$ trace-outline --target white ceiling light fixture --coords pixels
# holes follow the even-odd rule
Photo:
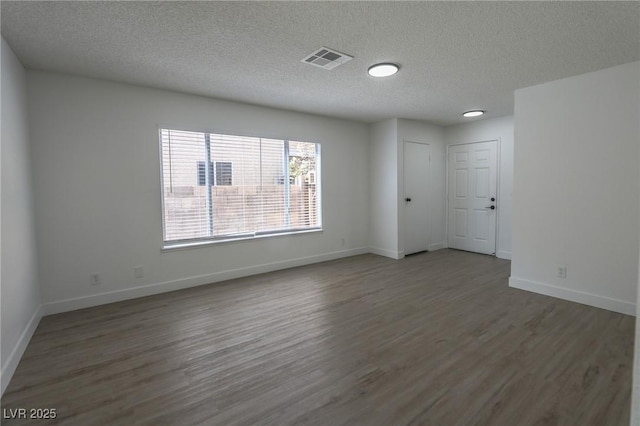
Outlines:
[[[396,74],[399,70],[399,66],[395,64],[391,63],[381,63],[370,66],[368,70],[368,75],[375,77],[387,77]]]
[[[473,110],[462,113],[464,114],[461,115],[466,118],[469,118],[481,116],[485,114],[485,111],[481,110]]]

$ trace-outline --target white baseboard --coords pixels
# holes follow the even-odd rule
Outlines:
[[[258,265],[180,279],[93,295],[51,302],[43,305],[43,315],[55,314],[85,308],[167,292],[238,278],[300,266],[368,253],[369,248],[356,248],[317,255]]]
[[[5,363],[2,367],[0,374],[0,395],[3,394],[15,372],[24,352],[30,341],[43,315],[43,311],[42,306],[38,306],[27,325],[23,331]]]
[[[496,257],[500,258],[501,259],[511,260],[512,258],[512,254],[510,251],[498,250],[496,253]]]
[[[566,300],[608,310],[634,316],[636,315],[636,304],[620,300],[570,289],[558,287],[553,285],[527,280],[515,277],[509,277],[509,287],[533,292]]]
[[[398,260],[405,257],[404,251],[394,251],[380,248],[376,247],[369,247],[369,251],[370,253]],[[428,251],[435,251],[446,247],[444,242],[437,243],[429,244]]]
[[[374,247],[369,247],[368,252],[378,255],[398,260],[404,258],[404,251],[395,251]]]
[[[438,243],[434,243],[429,245],[429,251],[434,251],[442,249],[446,247],[444,242],[440,242]]]

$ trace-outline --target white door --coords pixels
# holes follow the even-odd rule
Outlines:
[[[448,163],[448,246],[452,248],[487,254],[495,254],[497,206],[500,200],[497,200],[497,141],[474,143],[449,146]]]
[[[429,240],[428,201],[430,184],[429,180],[430,170],[430,147],[426,144],[404,141],[404,251],[405,255],[428,250]]]

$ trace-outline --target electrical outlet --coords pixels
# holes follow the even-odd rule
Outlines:
[[[142,266],[137,266],[134,268],[134,272],[135,278],[140,278],[144,277],[144,267]]]
[[[560,266],[559,265],[557,274],[558,278],[563,278],[564,280],[567,276],[567,267],[565,266]]]
[[[100,273],[94,273],[90,274],[90,279],[91,285],[98,285],[102,284],[102,274]]]
[[[341,246],[342,246],[344,247],[346,243],[346,242],[345,238],[341,238]]]

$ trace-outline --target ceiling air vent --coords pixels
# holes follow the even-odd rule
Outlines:
[[[301,60],[304,62],[324,69],[331,70],[344,63],[350,61],[353,57],[336,51],[325,47],[323,47]]]

